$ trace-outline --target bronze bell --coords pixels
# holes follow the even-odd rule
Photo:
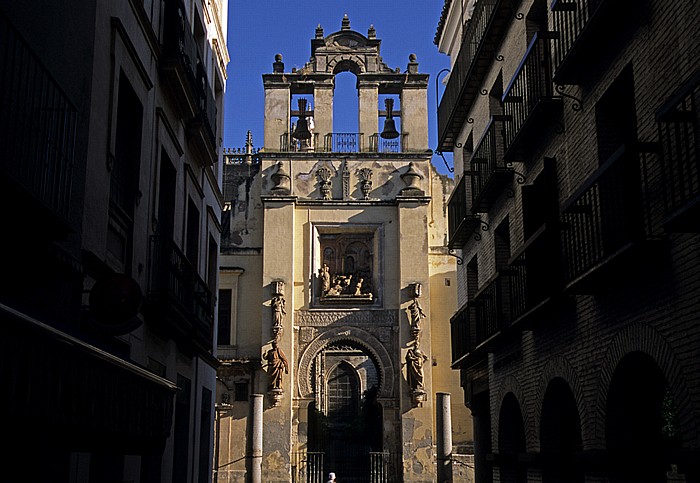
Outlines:
[[[385,101],[386,110],[387,114],[386,116],[383,130],[380,134],[381,137],[385,139],[394,139],[399,137],[400,133],[396,129],[395,123],[392,112],[394,100],[388,97]]]
[[[298,100],[299,112],[299,117],[298,122],[296,128],[292,134],[292,137],[303,140],[308,139],[312,137],[310,132],[308,128],[308,123],[306,117],[306,108],[307,100],[302,98]]]

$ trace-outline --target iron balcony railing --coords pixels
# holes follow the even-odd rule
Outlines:
[[[477,213],[486,212],[495,199],[500,195],[502,188],[513,178],[513,169],[504,161],[503,152],[503,116],[493,116],[490,121],[470,160],[472,189],[472,212]]]
[[[162,303],[172,303],[185,315],[184,319],[192,326],[183,328],[185,333],[194,336],[199,344],[210,349],[213,343],[214,298],[208,286],[197,273],[194,267],[173,240],[164,238],[156,235],[151,237],[151,264],[149,290],[149,295],[154,296]]]
[[[578,46],[586,28],[607,3],[611,3],[610,0],[553,0],[551,4],[552,16],[552,23],[554,31],[558,33],[559,41],[554,43],[553,56],[553,63],[555,80],[559,83],[568,83],[572,80],[565,78],[563,71],[573,64],[573,52]],[[600,35],[599,32],[593,35]]]
[[[293,138],[289,133],[285,133],[280,136],[280,152],[336,152],[357,153],[361,152],[382,153],[400,153],[405,151],[408,137],[408,133],[402,133],[398,138],[392,139],[384,139],[377,133],[368,136],[368,144],[365,143],[365,138],[363,133],[329,133],[323,136],[323,143],[319,145],[319,133],[313,133],[312,138],[308,140],[300,140]]]
[[[564,205],[562,212],[562,234],[564,274],[565,282],[571,284],[581,278],[631,244],[641,239],[652,231],[649,207],[643,195],[647,190],[646,181],[641,175],[639,154],[631,146],[623,145],[602,165],[589,178]]]
[[[365,461],[361,463],[364,469],[363,474],[356,474],[350,479],[347,475],[345,479],[363,483],[396,483],[400,481],[400,473],[401,467],[398,455],[385,451],[364,453]],[[325,483],[328,472],[333,471],[333,468],[324,468],[325,452],[300,451],[292,454],[292,483]]]
[[[361,152],[363,149],[363,140],[364,136],[363,133],[329,133],[324,136],[324,152],[335,152],[352,153]]]
[[[302,452],[296,452],[292,454],[292,483],[325,483],[327,480],[324,473],[324,452],[318,452],[304,451]]]
[[[697,212],[700,207],[700,130],[700,73],[698,73],[690,88],[678,96],[657,116],[661,153],[661,177],[663,186],[664,214],[666,221],[676,222],[685,218],[691,223],[681,223],[694,231],[698,230]]]
[[[552,224],[545,224],[530,237],[520,251],[511,261],[509,269],[510,297],[510,314],[513,321],[523,316],[550,297],[554,295],[560,284],[560,266],[558,253],[560,253],[559,234]]]
[[[487,66],[484,62],[480,62],[480,58],[485,46],[485,40],[489,37],[494,18],[501,4],[501,0],[481,0],[476,2],[473,14],[466,26],[462,43],[438,108],[438,123],[439,145],[441,150],[447,150],[452,148],[456,136],[462,127],[463,122],[466,118],[469,106],[480,83],[480,78],[485,74]]]
[[[475,296],[474,303],[475,327],[475,347],[484,342],[509,324],[510,320],[510,306],[508,280],[506,275],[498,273],[494,279],[489,283]]]
[[[0,169],[66,223],[69,217],[76,144],[78,116],[77,110],[55,80],[4,15],[0,14]]]
[[[523,58],[515,74],[506,89],[502,98],[505,114],[508,120],[504,123],[504,137],[505,156],[508,160],[526,138],[526,128],[536,123],[537,114],[546,106],[560,101],[560,97],[554,95],[553,88],[550,51],[550,40],[552,36],[550,32],[537,32],[533,37]]]
[[[215,135],[217,127],[217,111],[215,99],[211,88],[203,59],[193,34],[190,30],[184,3],[180,0],[166,0],[165,5],[165,15],[163,46],[164,64],[176,66],[176,70],[180,71],[185,80],[184,92],[179,94],[188,96],[195,107],[194,116],[189,122],[194,125],[202,125],[206,133],[207,139],[215,150]]]
[[[475,319],[473,313],[473,304],[469,302],[451,318],[451,337],[452,359],[453,368],[456,368],[454,364],[459,364],[459,361],[474,350],[476,346],[475,329],[474,325]]]
[[[467,184],[467,176],[462,176],[452,194],[448,202],[448,248],[461,248],[471,234],[475,232],[481,222],[480,218],[472,213],[469,207],[466,188]]]
[[[404,152],[407,141],[408,133],[403,133],[398,137],[394,139],[383,139],[379,133],[374,133],[369,138],[369,152],[380,153],[399,153]]]

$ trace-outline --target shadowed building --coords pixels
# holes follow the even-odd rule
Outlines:
[[[135,1],[2,1],[0,7],[0,212],[4,225],[2,244],[4,259],[0,284],[0,376],[4,384],[0,407],[3,418],[3,481],[64,482],[211,482],[215,379],[214,336],[220,226],[220,140],[226,63],[227,2]]]
[[[302,69],[285,72],[281,55],[276,55],[272,73],[264,74],[265,102],[264,148],[254,151],[250,142],[244,151],[227,153],[224,175],[224,234],[221,259],[219,355],[220,361],[217,415],[218,439],[218,481],[244,481],[247,443],[249,449],[248,474],[260,471],[264,482],[323,481],[329,472],[336,472],[340,481],[435,481],[435,392],[460,389],[445,349],[449,340],[448,318],[453,308],[455,259],[444,249],[446,200],[452,180],[438,174],[430,164],[427,127],[427,74],[419,73],[417,60],[412,54],[405,72],[384,65],[373,26],[365,35],[352,30],[346,16],[339,31],[326,36],[319,25],[311,42],[311,59]],[[349,71],[357,77],[358,132],[340,133],[333,130],[333,98],[336,74]],[[454,405],[462,423],[452,438],[460,446],[471,441],[466,411],[458,396]],[[250,416],[248,396],[257,393],[265,395],[264,408]],[[245,429],[255,425],[251,418],[262,418],[260,438]]]
[[[700,291],[699,142],[700,42],[697,35],[698,4],[692,2],[576,0],[446,0],[435,39],[440,51],[449,54],[452,66],[439,107],[439,150],[453,152],[456,184],[449,202],[449,244],[464,260],[458,267],[458,309],[452,318],[452,365],[460,372],[466,400],[474,418],[476,482],[579,481],[641,482],[699,481],[700,477],[700,356]]]

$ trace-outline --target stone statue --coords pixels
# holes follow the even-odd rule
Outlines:
[[[420,349],[417,342],[406,352],[407,377],[408,383],[412,390],[422,390],[424,378],[423,367],[428,358]]]
[[[422,319],[426,317],[425,313],[423,312],[421,307],[418,301],[418,298],[414,298],[412,303],[409,308],[411,315],[411,325],[412,329],[419,330],[421,325]]]
[[[285,306],[285,299],[280,295],[275,295],[272,300],[271,304],[273,312],[273,328],[277,329],[282,328],[283,324],[284,315],[286,315]]]
[[[359,278],[355,286],[355,291],[354,295],[357,296],[363,295],[362,294],[362,287],[364,279],[363,278]]]
[[[330,274],[328,265],[324,264],[319,270],[320,273],[319,276],[321,280],[322,290],[322,295],[327,294],[330,289]]]
[[[271,389],[281,389],[282,379],[282,374],[288,374],[288,363],[283,351],[279,348],[276,339],[272,343],[272,347],[265,355],[265,359],[268,363],[268,371]]]

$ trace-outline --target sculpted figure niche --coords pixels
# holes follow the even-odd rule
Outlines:
[[[322,257],[322,264],[318,271],[318,277],[319,299],[321,303],[362,303],[372,302],[376,296],[372,286],[373,274],[373,263],[371,235],[365,234],[339,235],[323,235],[321,239]]]

